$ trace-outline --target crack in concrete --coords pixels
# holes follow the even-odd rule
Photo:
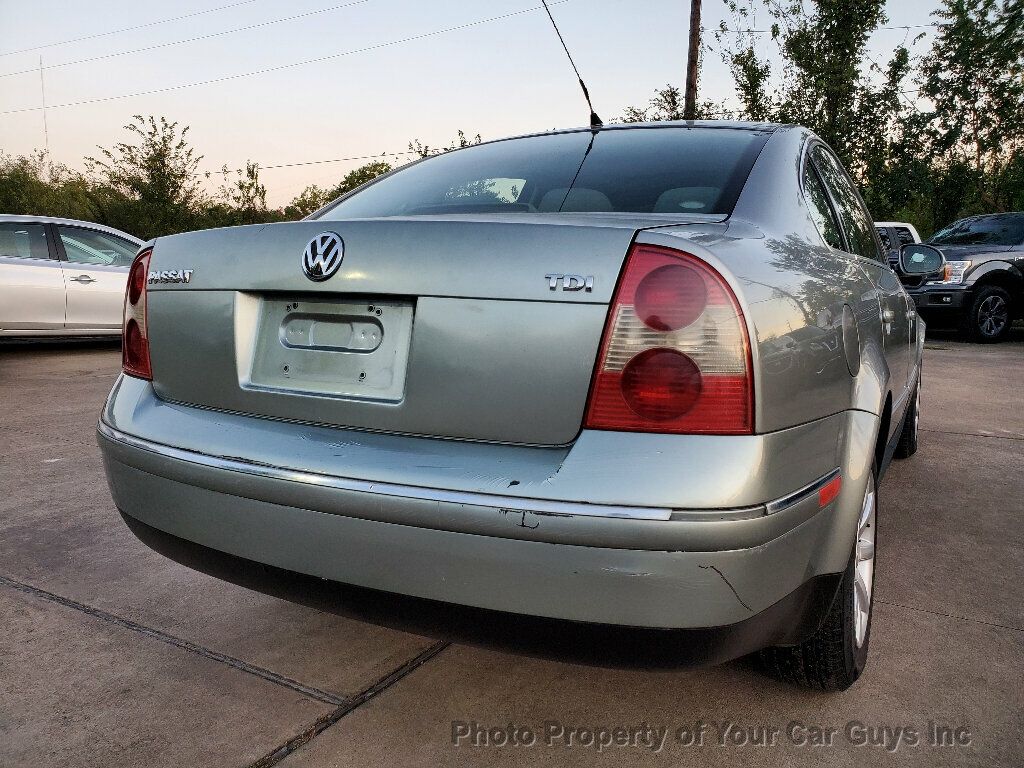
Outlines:
[[[1024,436],[1018,435],[1002,435],[973,432],[960,432],[945,430],[941,430],[919,427],[920,431],[941,434],[987,438],[1014,440],[1020,441],[1024,440]]]
[[[22,582],[0,575],[0,584],[29,595],[79,611],[99,620],[143,635],[186,651],[226,665],[269,682],[292,690],[318,701],[337,706],[347,704],[350,699],[300,682],[266,669],[174,636],[127,619]]]
[[[271,768],[279,763],[292,753],[311,741],[350,713],[378,695],[430,660],[451,644],[447,641],[438,641],[379,680],[331,712],[319,718],[306,729],[253,763],[247,768]]]
[[[875,601],[879,603],[893,607],[898,607],[907,610],[915,611],[941,617],[1009,630],[1019,632],[1024,632],[1024,627],[1018,627],[952,614],[916,607],[882,599],[876,597]]]

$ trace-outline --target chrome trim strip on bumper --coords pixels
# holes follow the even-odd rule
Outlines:
[[[579,502],[565,502],[446,490],[344,478],[262,464],[238,458],[219,457],[169,446],[125,434],[100,421],[97,427],[99,434],[110,440],[163,456],[209,467],[279,480],[394,497],[497,508],[514,512],[529,512],[551,515],[604,517],[667,521],[671,519],[674,510],[670,508],[602,505]]]
[[[766,504],[766,515],[772,515],[784,510],[802,501],[806,498],[816,493],[841,473],[840,468],[837,468],[806,486],[786,496]]]
[[[578,516],[666,521],[707,519],[710,513],[714,513],[716,519],[749,519],[779,513],[803,501],[841,473],[839,467],[799,490],[761,506],[723,510],[683,510],[671,508],[596,504],[525,498],[377,482],[340,477],[264,464],[236,457],[220,457],[170,446],[136,437],[119,431],[100,421],[96,429],[101,436],[136,449],[194,464],[272,479],[393,497],[486,507],[509,511],[561,516]]]

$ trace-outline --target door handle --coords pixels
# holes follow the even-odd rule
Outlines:
[[[82,284],[87,284],[92,283],[97,281],[87,274],[83,274],[75,277],[69,278],[72,281]]]
[[[895,312],[889,309],[884,309],[882,312],[882,316],[883,332],[889,335],[892,331],[892,326],[895,316]]]

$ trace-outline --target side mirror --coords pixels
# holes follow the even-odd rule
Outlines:
[[[909,275],[927,277],[935,275],[940,275],[944,272],[946,264],[945,258],[941,251],[932,246],[923,244],[905,244],[900,249],[899,264],[900,272],[905,275]]]

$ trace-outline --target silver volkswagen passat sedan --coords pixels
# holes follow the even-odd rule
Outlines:
[[[878,479],[891,457],[916,450],[923,326],[884,257],[870,215],[832,150],[804,128],[761,124],[698,122],[623,126],[555,132],[492,142],[425,159],[378,178],[300,222],[181,234],[147,243],[133,264],[126,299],[124,372],[113,388],[98,426],[111,492],[126,521],[144,542],[198,568],[222,555],[345,583],[507,612],[603,624],[680,630],[681,642],[704,643],[708,662],[759,651],[784,678],[836,690],[851,685],[864,667],[870,634]],[[943,258],[933,249],[913,245],[900,267],[910,273],[938,272]]]
[[[121,335],[124,295],[129,268],[142,242],[128,233],[91,222],[40,216],[0,215],[0,337],[88,336]]]

